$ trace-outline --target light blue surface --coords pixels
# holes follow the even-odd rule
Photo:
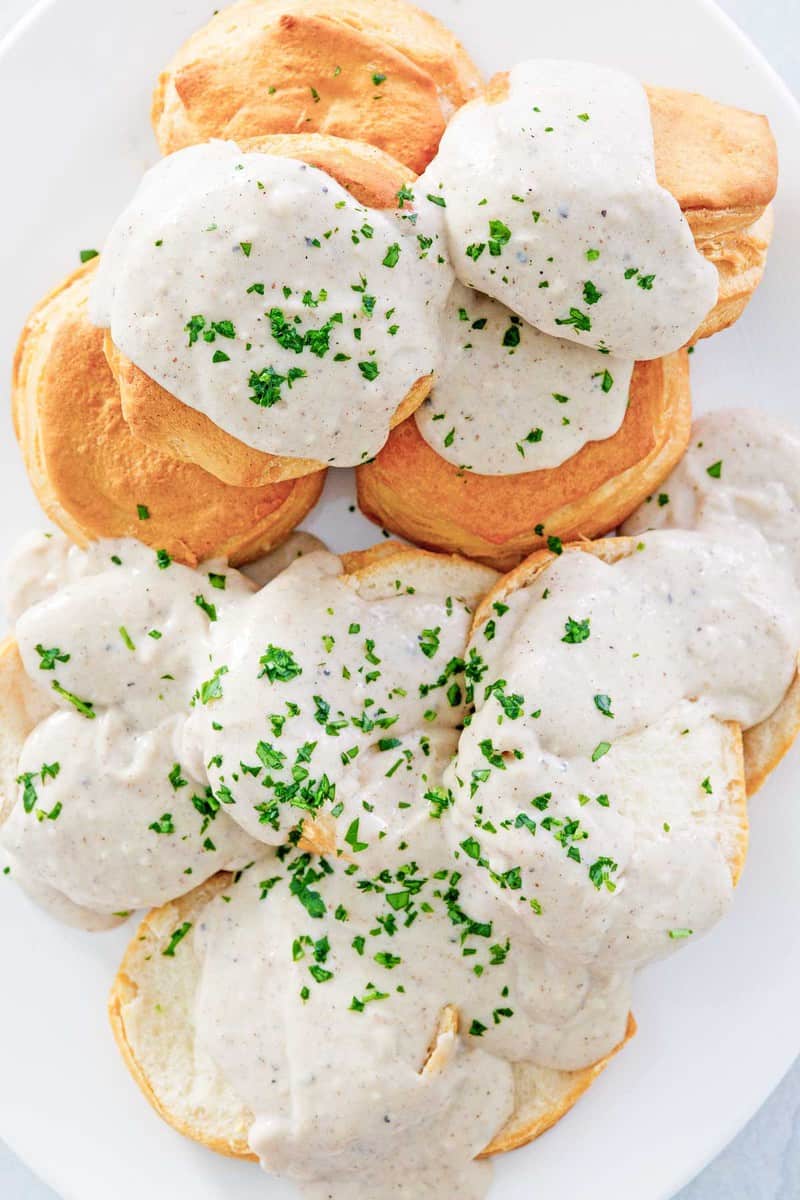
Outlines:
[[[771,1098],[737,1138],[713,1163],[677,1196],[674,1200],[800,1200],[800,1066],[798,1062]],[[719,0],[720,6],[738,21],[796,93],[800,95],[800,0]],[[0,1141],[0,1200],[60,1200],[51,1190],[38,1181]],[[0,0],[0,35],[31,6],[32,0]],[[730,1087],[737,1087],[735,1046],[731,1047]],[[644,3],[655,3],[661,0],[640,0]],[[608,1185],[609,1194],[613,1193],[613,1182]]]

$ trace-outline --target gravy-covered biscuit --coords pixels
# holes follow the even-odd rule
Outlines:
[[[135,537],[189,565],[218,555],[238,564],[256,558],[281,542],[314,506],[322,491],[325,472],[258,488],[230,487],[197,466],[180,461],[138,440],[123,417],[119,389],[103,354],[103,334],[90,323],[87,310],[90,283],[98,263],[94,259],[69,277],[34,309],[22,333],[15,358],[12,400],[15,427],[31,484],[47,515],[80,545],[101,538]]]

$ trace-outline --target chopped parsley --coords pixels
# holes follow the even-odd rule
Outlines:
[[[267,677],[271,683],[278,682],[286,682],[302,674],[302,669],[297,663],[291,652],[270,643],[264,653],[259,660],[262,668],[257,678]]]
[[[52,690],[66,700],[83,716],[88,719],[94,719],[96,715],[92,702],[81,699],[73,693],[63,688],[57,679],[52,682]]]
[[[206,614],[210,621],[215,622],[217,619],[217,610],[215,605],[207,600],[202,594],[195,595],[195,604]]]
[[[388,248],[382,261],[382,265],[389,268],[394,268],[399,260],[401,251],[399,243],[393,243]]]
[[[162,952],[162,956],[169,957],[175,957],[175,953],[176,949],[192,928],[192,922],[185,921],[172,933],[167,946]]]
[[[433,629],[424,629],[418,636],[418,642],[421,652],[428,658],[434,657],[439,648],[440,642],[439,635],[442,627],[438,626]]]
[[[120,626],[118,631],[126,647],[132,652],[134,652],[136,648],[132,639],[125,626]]]
[[[560,326],[571,326],[575,328],[577,332],[588,332],[592,329],[591,319],[586,314],[576,307],[571,307],[569,311],[569,316],[565,318],[556,318],[555,323]]]
[[[59,647],[46,648],[40,643],[35,646],[35,650],[40,659],[39,665],[39,669],[51,671],[55,669],[56,662],[66,663],[70,660],[71,654],[62,652]]]
[[[577,644],[586,641],[590,636],[590,619],[587,618],[583,620],[577,621],[570,616],[565,624],[565,635],[560,641],[570,644]]]

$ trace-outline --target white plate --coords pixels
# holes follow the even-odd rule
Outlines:
[[[754,802],[751,853],[732,916],[708,938],[641,975],[634,1004],[641,1032],[571,1115],[541,1141],[498,1162],[493,1197],[575,1200],[612,1192],[616,1200],[666,1200],[729,1141],[775,1086],[800,1049],[800,921],[800,804],[800,754],[793,753]],[[18,329],[31,305],[77,263],[79,249],[100,246],[109,224],[156,153],[148,125],[149,93],[158,70],[187,34],[210,17],[211,0],[58,0],[41,4],[0,47],[0,106],[5,169],[0,196],[3,295],[0,299],[0,368],[6,378]],[[2,966],[0,981],[0,1135],[67,1200],[153,1200],[191,1194],[193,1200],[288,1198],[295,1193],[249,1166],[219,1159],[168,1130],[142,1100],[115,1051],[105,1016],[105,995],[131,928],[93,937],[63,930],[38,912],[1,878]],[[754,403],[791,420],[797,397],[797,267],[800,262],[800,108],[753,48],[708,0],[580,0],[546,5],[535,0],[427,0],[430,8],[453,26],[487,72],[531,56],[583,58],[618,65],[649,81],[703,91],[721,100],[769,113],[780,144],[782,176],[776,236],[766,282],[736,329],[700,346],[693,361],[696,407]],[[0,435],[1,552],[23,530],[42,521],[27,484],[4,405]],[[307,524],[338,550],[371,544],[376,529],[347,508],[353,499],[349,473],[332,473],[323,504]]]

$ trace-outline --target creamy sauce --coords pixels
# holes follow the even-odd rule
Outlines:
[[[288,847],[258,861],[229,892],[207,908],[194,945],[203,966],[195,1013],[198,1040],[254,1114],[249,1143],[268,1169],[297,1179],[309,1197],[480,1196],[487,1183],[469,1164],[514,1106],[510,1064],[520,1060],[568,1070],[587,1065],[611,1049],[624,1033],[633,970],[713,926],[730,903],[740,819],[728,797],[723,718],[752,723],[777,704],[788,683],[800,625],[781,611],[780,579],[764,579],[750,557],[692,534],[653,535],[642,552],[612,567],[585,555],[558,560],[536,587],[512,595],[489,638],[482,625],[471,643],[476,712],[466,730],[438,730],[422,755],[415,731],[401,739],[401,770],[386,779],[378,753],[361,759],[366,774],[356,796],[363,808],[355,836],[323,860]],[[565,644],[565,626],[575,611],[589,624],[590,636]],[[759,656],[760,672],[742,682],[739,652]],[[614,716],[605,716],[592,698],[608,687]],[[316,576],[315,586],[337,611],[343,601]],[[613,723],[613,743],[595,762],[593,752]],[[726,627],[732,653],[720,659],[717,631]],[[458,1027],[447,1020],[451,1005],[458,1009]],[[281,579],[297,586],[297,568]],[[543,679],[565,682],[544,690]]]
[[[375,745],[358,755],[360,783],[351,793],[337,777],[336,804],[346,794],[348,836],[323,860],[286,846],[258,862],[225,897],[208,906],[194,945],[203,965],[195,1015],[199,1042],[254,1114],[249,1143],[268,1169],[295,1178],[309,1197],[480,1196],[488,1181],[468,1165],[514,1104],[508,1065],[521,1060],[568,1071],[595,1062],[623,1037],[634,970],[714,926],[731,903],[733,865],[742,854],[742,819],[731,784],[739,768],[723,721],[757,722],[778,704],[790,680],[800,627],[791,578],[768,558],[690,533],[651,534],[636,555],[611,567],[585,554],[559,558],[535,586],[515,594],[476,632],[466,653],[476,712],[464,730],[435,728],[425,744],[399,720],[398,770],[386,772]],[[343,616],[338,580],[320,558],[296,567],[260,596],[259,629],[269,608],[292,639],[297,636],[281,588],[293,591],[315,634]],[[386,673],[395,679],[405,660],[394,644],[398,610],[382,631]],[[293,680],[273,680],[274,696],[304,698]],[[328,646],[326,663],[307,691],[336,676]],[[231,709],[259,709],[255,693],[248,690]],[[313,640],[293,642],[304,663],[313,653]],[[743,679],[741,661],[758,665]]]
[[[402,768],[398,739],[413,730],[454,729],[464,719],[467,690],[461,657],[472,613],[462,599],[422,596],[398,577],[393,595],[385,600],[359,594],[357,581],[341,575],[340,559],[323,553],[301,558],[229,619],[223,618],[212,632],[212,653],[206,686],[185,731],[184,758],[199,772],[205,764],[213,790],[234,797],[230,812],[251,836],[279,845],[302,816],[312,820],[317,812],[332,813],[346,830],[350,820],[363,814],[359,800],[366,749],[376,747],[386,760],[384,770]]]
[[[445,132],[438,153],[416,188],[442,196],[450,253],[457,276],[466,284],[497,299],[544,332],[633,359],[657,358],[685,344],[717,300],[717,271],[700,255],[676,200],[657,183],[649,107],[644,89],[630,76],[601,66],[563,61],[535,60],[511,69],[509,96],[498,103],[475,101],[457,112]]]
[[[93,558],[91,551],[85,553],[72,545],[62,533],[47,532],[36,530],[25,535],[14,545],[5,565],[4,604],[7,618],[11,626],[28,609],[47,598],[67,583],[81,578],[90,571]]]
[[[438,360],[437,320],[453,279],[440,230],[441,211],[423,198],[417,211],[367,209],[325,173],[300,162],[260,153],[241,153],[233,143],[215,142],[178,151],[151,169],[112,230],[93,286],[91,310],[94,323],[109,328],[115,345],[138,367],[186,404],[247,445],[273,454],[311,458],[337,466],[353,466],[375,455],[388,436],[390,418],[416,381],[432,372]]]
[[[792,680],[800,637],[800,615],[791,578],[763,551],[672,530],[645,536],[639,551],[611,566],[585,553],[559,557],[533,585],[510,596],[504,609],[473,638],[488,665],[486,681],[503,680],[501,688],[479,694],[477,713],[461,738],[453,768],[444,776],[457,798],[450,830],[454,851],[460,851],[467,902],[479,915],[500,904],[519,937],[583,964],[633,968],[666,952],[678,939],[710,929],[729,905],[737,816],[727,806],[721,721],[737,721],[746,729],[775,710]]]
[[[649,528],[698,529],[719,539],[766,541],[774,557],[790,572],[800,588],[800,436],[763,412],[751,410],[724,410],[700,417],[694,424],[688,451],[658,492],[642,505],[623,526],[623,532],[635,534]]]
[[[54,710],[29,734],[19,759],[18,798],[0,833],[0,841],[28,893],[72,922],[97,927],[97,914],[118,915],[138,907],[162,903],[184,893],[223,867],[242,865],[253,857],[253,845],[207,790],[207,781],[183,768],[179,753],[180,733],[204,662],[211,619],[250,595],[250,585],[236,572],[214,563],[194,572],[132,540],[96,542],[86,551],[67,549],[63,537],[33,538],[15,560],[15,611],[25,596],[39,601],[17,615],[15,634],[28,680]]]
[[[452,998],[453,970],[468,988],[468,975],[477,958],[464,959],[459,928],[446,917],[445,884],[432,877],[440,866],[448,877],[448,858],[423,796],[426,785],[417,773],[414,789],[402,775],[382,787],[378,797],[382,811],[390,816],[397,803],[413,803],[425,819],[415,832],[393,833],[379,846],[392,865],[383,869],[371,858],[374,842],[353,854],[354,865],[333,858],[308,862],[299,854],[261,859],[230,892],[230,901],[216,900],[207,910],[200,933],[204,966],[196,1010],[199,1045],[212,1056],[255,1116],[249,1142],[268,1170],[293,1177],[310,1197],[481,1197],[488,1186],[489,1167],[472,1162],[514,1107],[511,1066],[443,1024],[442,1011]],[[482,991],[486,1004],[499,1003],[500,968],[494,968]],[[293,879],[304,883],[303,898],[291,889]],[[485,937],[479,954],[487,964],[490,956]],[[258,1020],[257,1012],[272,1014],[269,1021]]]
[[[88,932],[103,932],[116,927],[123,923],[130,914],[129,909],[116,912],[102,912],[77,904],[56,888],[49,885],[10,854],[4,853],[3,860],[16,884],[37,907],[62,924]]]
[[[633,361],[602,354],[562,338],[553,338],[521,320],[501,304],[458,283],[453,288],[441,323],[442,359],[432,395],[414,415],[421,434],[438,455],[456,466],[485,475],[507,475],[559,466],[589,442],[608,438],[618,431],[626,413]]]
[[[455,746],[457,734],[433,734],[431,754],[362,795],[381,826],[361,827],[357,848],[320,860],[293,851],[260,859],[232,889],[206,909],[194,943],[203,967],[195,1012],[199,1047],[211,1056],[255,1116],[249,1142],[268,1170],[292,1176],[310,1197],[480,1197],[488,1186],[488,1167],[471,1162],[510,1115],[514,1101],[511,1063],[569,1037],[586,1053],[597,1057],[596,1011],[606,1000],[614,1011],[601,1035],[618,1041],[624,1031],[629,999],[629,975],[597,980],[596,994],[587,998],[588,974],[583,968],[551,963],[535,952],[516,956],[501,921],[477,923],[462,905],[459,876],[444,837],[446,818],[431,818],[431,776],[438,778]],[[458,1022],[447,1019],[457,1003]]]

